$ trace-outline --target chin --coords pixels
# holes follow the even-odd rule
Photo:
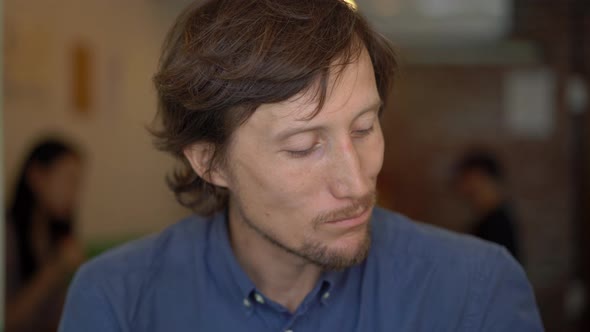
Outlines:
[[[361,263],[366,259],[369,253],[371,241],[368,231],[362,235],[358,234],[354,239],[347,239],[347,241],[339,243],[326,250],[326,251],[322,257],[318,257],[319,265],[325,270],[342,270]]]

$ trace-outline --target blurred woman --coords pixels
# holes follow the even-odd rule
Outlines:
[[[58,140],[53,139],[40,142],[32,151],[24,163],[8,210],[6,231],[7,259],[6,273],[5,332],[11,332],[36,331],[34,332],[56,331],[69,278],[83,260],[83,251],[73,235],[73,223],[72,219],[78,200],[82,168],[82,159],[80,153],[67,144]]]

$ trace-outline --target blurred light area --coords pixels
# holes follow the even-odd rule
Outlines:
[[[565,95],[568,105],[572,113],[577,114],[584,113],[587,109],[589,101],[588,91],[590,91],[587,83],[582,77],[578,75],[573,76],[568,78]]]
[[[349,4],[352,8],[357,9],[358,7],[355,1],[356,0],[345,0],[345,2]]]
[[[511,27],[512,9],[512,0],[366,0],[359,3],[359,8],[376,27],[380,32],[403,45],[414,45],[478,43],[501,40],[506,36]]]

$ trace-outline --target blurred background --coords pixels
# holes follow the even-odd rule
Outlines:
[[[521,260],[531,281],[548,331],[590,331],[588,308],[590,235],[589,103],[590,85],[590,1],[586,0],[357,0],[355,4],[374,26],[397,46],[402,64],[390,107],[384,112],[383,125],[387,143],[385,161],[379,184],[380,204],[419,220],[460,232],[472,233],[477,213],[457,188],[457,165],[468,150],[485,149],[503,169],[500,185],[503,201],[509,201]],[[70,216],[73,233],[86,258],[120,242],[159,230],[189,213],[178,205],[162,180],[175,162],[154,149],[145,127],[151,123],[156,111],[155,91],[151,84],[165,32],[190,0],[3,0],[3,111],[2,146],[4,198],[2,203],[9,209],[29,151],[44,137],[57,137],[76,146],[81,161],[78,198]]]

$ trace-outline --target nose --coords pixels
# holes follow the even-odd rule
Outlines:
[[[363,197],[370,192],[370,181],[363,171],[362,158],[353,142],[349,139],[343,140],[332,149],[332,158],[331,166],[327,170],[330,181],[330,189],[334,197],[341,199],[355,199]]]

